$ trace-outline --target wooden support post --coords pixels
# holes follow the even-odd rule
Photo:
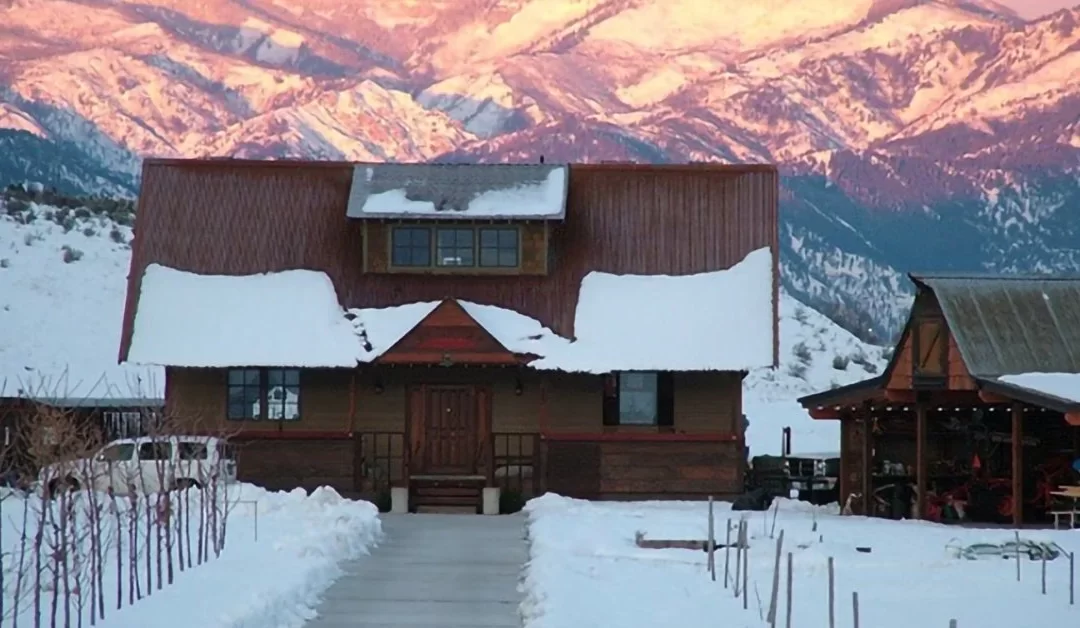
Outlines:
[[[873,460],[873,422],[868,408],[862,407],[859,411],[859,421],[862,427],[861,484],[863,511],[863,516],[872,516],[872,495],[873,485],[872,480]]]
[[[1012,408],[1012,492],[1013,511],[1012,516],[1014,526],[1019,527],[1023,522],[1023,431],[1022,427],[1023,411],[1023,404],[1014,401]]]
[[[926,495],[928,483],[927,460],[927,412],[926,405],[921,402],[916,404],[915,410],[916,416],[916,468],[917,518],[921,520],[926,517]]]

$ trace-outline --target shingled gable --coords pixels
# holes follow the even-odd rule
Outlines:
[[[569,178],[568,166],[563,165],[520,164],[359,164],[354,167],[346,213],[349,218],[464,219],[561,220],[565,217]]]
[[[455,364],[518,365],[526,362],[529,356],[518,356],[505,347],[455,300],[447,299],[437,306],[414,327],[375,360],[375,364]]]

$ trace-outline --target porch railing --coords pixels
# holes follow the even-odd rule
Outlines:
[[[360,476],[359,485],[362,491],[377,494],[388,491],[392,486],[404,484],[407,474],[407,455],[404,432],[396,431],[370,431],[358,433],[358,449]]]
[[[538,495],[542,475],[541,462],[541,448],[540,435],[536,433],[522,433],[496,432],[491,435],[491,446],[489,476],[489,483],[505,492],[516,492],[526,499]]]

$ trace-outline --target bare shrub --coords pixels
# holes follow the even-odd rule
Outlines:
[[[792,352],[795,357],[802,362],[808,364],[812,361],[813,357],[810,349],[805,342],[800,341],[793,348]]]
[[[788,374],[796,378],[805,380],[807,374],[808,368],[806,364],[801,362],[796,362],[788,365]]]
[[[195,465],[203,452],[176,436],[196,434],[224,440],[228,435],[173,417],[164,417],[158,408],[145,408],[139,412],[147,436],[104,443],[102,426],[73,412],[32,399],[65,397],[61,394],[42,395],[31,386],[18,386],[26,396],[25,410],[16,418],[0,416],[10,438],[0,450],[0,468],[17,470],[20,485],[31,489],[24,492],[0,488],[0,511],[7,520],[22,522],[16,539],[0,568],[0,626],[94,626],[110,612],[131,605],[172,583],[177,572],[193,568],[220,555],[224,549],[230,505],[222,458],[217,465]],[[191,539],[199,539],[197,555]]]
[[[836,370],[847,370],[850,360],[846,357],[838,354],[834,356],[832,363],[832,367]]]

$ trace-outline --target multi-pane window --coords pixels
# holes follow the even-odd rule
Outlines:
[[[437,233],[436,262],[437,266],[474,266],[474,239],[475,231],[471,228],[438,228]]]
[[[517,228],[481,228],[479,232],[479,265],[483,267],[507,267],[511,268],[518,267],[519,245]]]
[[[520,240],[518,227],[499,227],[447,226],[434,227],[418,226],[395,226],[391,232],[391,266],[400,268],[435,267],[448,268],[452,267],[477,268],[517,268],[520,264]]]
[[[396,227],[392,229],[391,258],[392,266],[415,267],[425,267],[431,265],[431,229],[424,227]]]
[[[300,394],[300,374],[298,369],[230,369],[228,376],[228,418],[234,420],[296,420],[300,418],[299,402]]]
[[[294,369],[267,369],[267,415],[270,420],[294,420],[299,419],[299,371]]]

